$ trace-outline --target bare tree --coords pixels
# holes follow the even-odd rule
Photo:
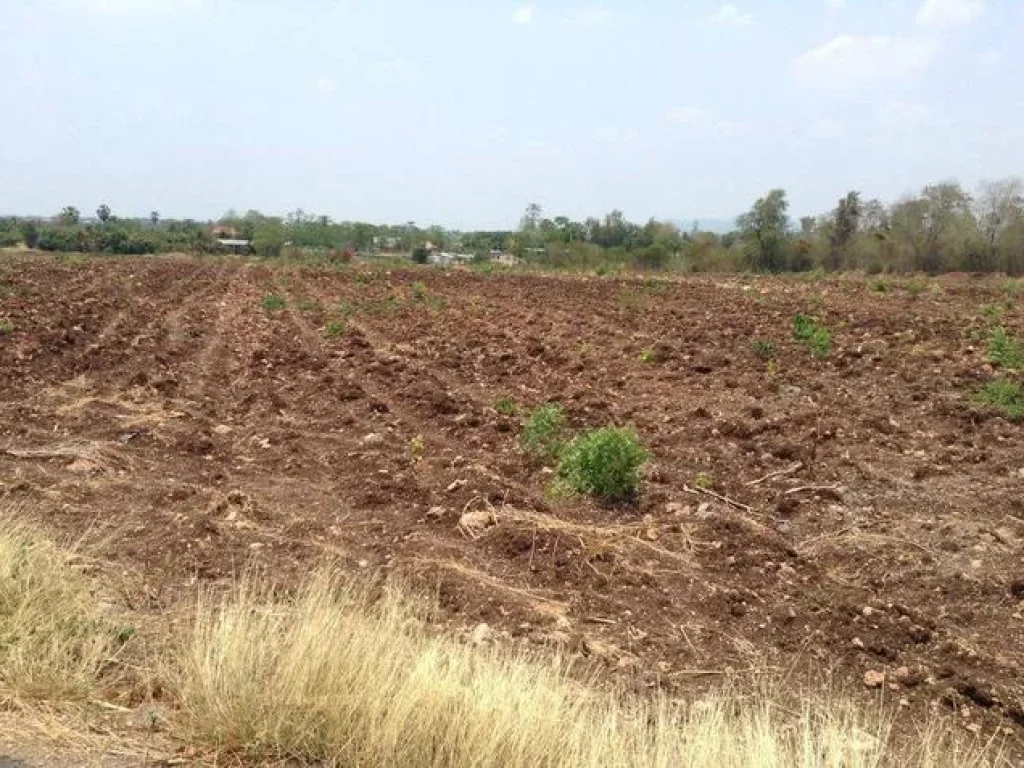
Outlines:
[[[991,249],[995,250],[1000,236],[1007,228],[1024,217],[1024,180],[1016,177],[999,180],[982,182],[979,186],[978,194],[974,202],[974,208],[978,223],[986,242]]]

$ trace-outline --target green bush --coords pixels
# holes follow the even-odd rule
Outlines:
[[[1024,392],[1019,384],[1007,379],[998,379],[990,382],[976,394],[976,401],[981,405],[995,409],[1008,419],[1012,421],[1019,421],[1024,418]]]
[[[639,470],[650,458],[640,441],[634,429],[609,426],[584,433],[566,446],[558,467],[558,476],[571,490],[577,493],[593,495],[601,501],[610,503],[634,499],[639,494],[640,484]]]
[[[425,300],[427,297],[428,290],[426,285],[422,282],[417,281],[412,284],[412,292],[414,299],[421,301]]]
[[[510,417],[518,414],[519,406],[513,398],[509,397],[502,397],[495,402],[494,407],[497,412],[501,415]]]
[[[817,326],[816,322],[811,318],[803,314],[799,314],[794,318],[793,327],[793,332],[794,338],[800,341],[809,341],[812,336]]]
[[[269,312],[283,310],[286,306],[285,299],[276,294],[267,294],[261,301],[261,306],[264,310]]]
[[[6,319],[0,319],[0,335],[8,335],[14,332],[14,326],[13,322],[9,319],[5,318]]]
[[[776,347],[773,342],[766,340],[756,340],[753,344],[753,351],[759,358],[767,360],[775,358],[776,353]]]
[[[413,250],[410,257],[413,262],[423,265],[427,264],[429,260],[429,252],[424,246],[419,246]]]
[[[1009,370],[1016,370],[1024,368],[1024,354],[1021,343],[1008,334],[1002,326],[994,328],[989,339],[989,360],[993,365]]]
[[[813,356],[817,358],[827,357],[832,352],[832,334],[828,329],[820,325],[812,318],[799,313],[794,319],[793,330],[794,338],[806,344],[810,349]]]
[[[336,338],[345,334],[347,330],[347,321],[343,319],[341,320],[333,320],[327,323],[324,330],[324,333],[327,338]]]
[[[550,460],[558,457],[564,446],[566,428],[564,414],[561,406],[555,402],[539,406],[531,413],[524,426],[520,441],[522,448],[538,459]]]

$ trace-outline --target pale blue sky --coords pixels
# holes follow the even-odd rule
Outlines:
[[[788,189],[794,215],[824,211],[850,187],[891,201],[931,181],[956,178],[972,188],[980,179],[1024,174],[1024,3],[1019,0],[692,0],[533,0],[529,2],[339,0],[0,0],[0,213],[51,214],[67,203],[91,212],[102,201],[126,216],[158,209],[166,216],[216,217],[230,207],[280,213],[300,207],[340,219],[434,223],[463,228],[513,226],[527,202],[538,201],[548,213],[584,217],[619,208],[632,218],[732,218],[772,186]]]

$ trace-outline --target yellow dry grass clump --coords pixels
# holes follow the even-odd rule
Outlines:
[[[556,665],[499,651],[470,648],[429,632],[401,591],[384,590],[371,601],[367,590],[345,586],[323,571],[292,599],[283,599],[246,583],[217,605],[201,600],[194,629],[174,665],[186,739],[259,760],[292,760],[342,766],[472,767],[615,766],[755,768],[982,765],[981,755],[960,751],[936,729],[894,753],[886,719],[834,701],[807,705],[799,712],[786,714],[765,697],[742,701],[725,695],[684,706],[664,701],[629,701],[569,679]]]
[[[54,544],[29,527],[0,514],[0,680],[0,697],[15,702],[80,699],[93,694],[105,672],[112,668],[120,644],[117,631],[96,619],[96,603],[83,576],[73,566],[74,554]]]
[[[138,663],[160,671],[168,736],[219,762],[223,756],[250,764],[505,768],[641,766],[653,768],[865,768],[877,766],[979,766],[993,764],[991,751],[963,751],[949,730],[936,724],[913,741],[890,739],[888,718],[881,712],[867,713],[837,699],[809,703],[796,712],[775,705],[771,696],[716,696],[685,704],[662,699],[634,699],[571,678],[558,662],[496,649],[471,647],[432,630],[418,605],[398,586],[345,585],[332,570],[322,569],[295,593],[274,592],[254,577],[245,578],[227,595],[202,594],[191,627],[175,634],[170,622]],[[103,691],[118,695],[121,635],[99,618],[87,578],[74,567],[74,556],[0,512],[0,672],[0,701],[84,701]]]

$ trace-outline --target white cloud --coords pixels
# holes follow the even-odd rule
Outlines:
[[[984,11],[984,0],[925,0],[917,14],[917,22],[923,25],[941,27],[951,27],[967,25],[979,18]]]
[[[667,114],[668,121],[677,125],[694,125],[704,121],[709,115],[708,110],[693,106],[679,106],[670,109]]]
[[[997,67],[1002,61],[1002,52],[993,50],[982,55],[981,60],[982,65],[986,67]]]
[[[516,26],[528,26],[533,20],[533,7],[529,5],[519,7],[513,14],[512,21]]]
[[[808,86],[836,89],[872,82],[901,80],[924,71],[937,53],[939,46],[935,40],[912,38],[898,38],[881,35],[871,36],[856,36],[844,34],[805,52],[794,60],[794,70],[798,78]]]
[[[315,84],[318,90],[323,93],[329,93],[334,91],[334,83],[330,78],[322,77],[317,80]]]
[[[893,100],[881,107],[876,115],[876,122],[883,128],[890,130],[907,130],[934,120],[936,116],[932,108],[922,103],[905,101]]]
[[[204,0],[62,0],[61,5],[70,10],[94,13],[118,13],[140,15],[151,13],[163,13],[180,10],[197,9],[202,6]]]
[[[807,139],[814,140],[837,140],[846,138],[847,134],[845,125],[841,122],[832,118],[824,117],[817,120],[808,127],[805,133]]]
[[[709,21],[714,24],[733,26],[747,26],[753,24],[753,17],[748,13],[742,11],[734,4],[728,3],[721,6],[717,12],[710,17]]]
[[[603,7],[598,6],[581,12],[572,20],[576,25],[588,27],[602,26],[608,23],[611,18],[611,14],[609,10]]]
[[[836,11],[844,9],[846,5],[846,0],[825,0],[826,5],[829,10]]]

